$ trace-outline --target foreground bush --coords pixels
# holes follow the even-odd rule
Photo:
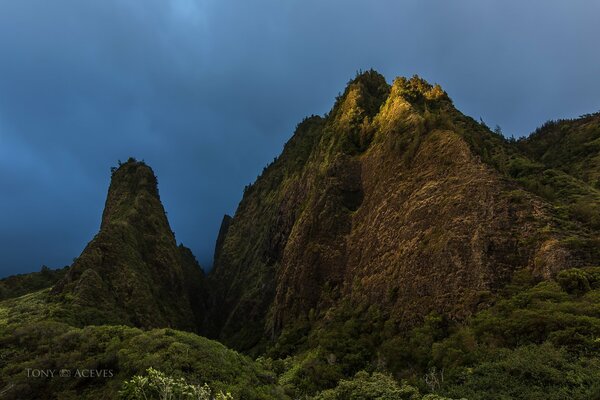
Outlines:
[[[149,400],[153,399],[168,400],[234,400],[229,392],[224,393],[220,391],[213,394],[212,390],[205,382],[204,386],[189,384],[182,378],[174,378],[152,368],[148,368],[146,376],[136,375],[130,380],[124,382],[123,389],[120,393],[121,397],[127,400]]]
[[[326,390],[315,397],[314,400],[452,400],[433,394],[429,394],[422,397],[417,388],[407,385],[400,385],[389,375],[376,372],[371,375],[363,370],[355,375],[354,379],[346,380],[341,380],[335,389]]]

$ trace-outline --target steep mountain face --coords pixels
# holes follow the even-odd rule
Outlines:
[[[521,149],[455,109],[445,91],[418,78],[398,78],[390,87],[378,73],[370,70],[351,81],[328,115],[303,120],[281,154],[245,192],[236,214],[221,233],[214,268],[209,278],[212,291],[210,305],[215,310],[207,321],[207,332],[242,350],[259,349],[300,320],[328,320],[333,309],[344,303],[358,308],[373,305],[385,315],[389,325],[400,332],[418,324],[432,311],[459,322],[487,304],[489,296],[505,285],[516,270],[527,269],[544,279],[565,268],[598,262],[599,258],[591,249],[598,238],[596,230],[569,218],[560,207],[519,181],[513,173],[520,166],[538,163]]]
[[[179,329],[196,330],[203,316],[205,299],[204,276],[192,253],[182,245],[178,247],[160,200],[156,178],[151,168],[142,162],[131,159],[112,172],[113,173],[99,232],[76,260],[64,278],[54,286],[52,293],[81,323],[121,323],[145,328],[156,327],[175,327]]]

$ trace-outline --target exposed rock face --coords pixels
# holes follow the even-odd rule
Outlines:
[[[170,227],[158,193],[157,181],[152,169],[142,162],[131,159],[113,173],[99,232],[73,264],[65,278],[55,285],[53,292],[61,301],[78,309],[78,315],[97,323],[123,323],[146,328],[167,326],[190,330],[196,330],[204,312],[205,291],[203,273],[190,251],[182,246],[178,247]],[[81,311],[89,308],[89,313]]]
[[[461,321],[477,309],[490,293],[502,287],[517,269],[528,268],[541,276],[548,276],[563,268],[589,262],[564,242],[571,231],[558,223],[556,207],[526,188],[506,171],[514,158],[525,159],[515,146],[456,110],[443,90],[416,77],[411,79],[399,78],[390,87],[382,76],[371,70],[352,81],[326,118],[312,117],[302,122],[278,159],[246,191],[236,213],[218,243],[215,267],[210,276],[212,313],[210,334],[244,351],[276,338],[285,327],[302,317],[325,318],[327,311],[341,301],[378,305],[398,327],[412,327],[433,311]]]

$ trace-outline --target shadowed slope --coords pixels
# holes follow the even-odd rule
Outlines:
[[[77,315],[85,323],[123,323],[141,327],[175,327],[188,330],[196,330],[204,307],[203,273],[189,250],[177,245],[159,197],[156,178],[151,168],[143,163],[131,159],[114,171],[105,206],[100,231],[73,264],[67,275],[54,288],[53,292],[61,302],[78,310]]]

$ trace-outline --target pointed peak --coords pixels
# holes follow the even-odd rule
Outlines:
[[[371,93],[375,94],[385,87],[390,88],[384,76],[375,70],[374,69],[370,69],[366,71],[357,71],[356,75],[353,79],[349,81],[347,86],[356,85],[361,85]]]
[[[447,101],[451,103],[451,100],[447,94],[438,83],[433,85],[417,75],[414,75],[410,78],[402,77],[398,77],[394,80],[391,91],[391,96],[400,96],[412,104],[434,103],[441,101]]]
[[[390,87],[383,76],[372,69],[365,72],[359,72],[354,79],[350,80],[344,92],[336,98],[336,102],[332,110],[329,114],[333,119],[346,128],[350,125],[361,124],[365,117],[372,117],[377,114],[381,106],[385,101],[390,91]]]
[[[156,177],[150,167],[143,162],[130,158],[126,163],[119,163],[118,169],[114,167],[99,231],[74,262],[66,276],[54,287],[53,292],[58,299],[72,301],[65,295],[70,294],[78,305],[95,309],[93,320],[94,324],[116,321],[141,327],[173,326],[182,329],[195,329],[200,320],[198,312],[202,309],[202,290],[196,285],[202,274],[192,253],[183,247],[178,247],[159,196]],[[99,298],[101,302],[94,303]]]
[[[118,167],[112,167],[111,171],[113,178],[117,177],[130,176],[137,174],[143,174],[155,176],[151,167],[146,164],[143,160],[139,162],[135,157],[131,157],[125,162],[118,161]]]
[[[112,167],[112,175],[104,212],[102,222],[102,226],[114,221],[130,219],[137,211],[147,213],[151,211],[154,214],[160,215],[161,220],[166,220],[160,199],[158,188],[158,181],[151,167],[147,165],[144,161],[139,161],[134,158],[129,158],[127,162],[123,163],[119,162],[119,167]]]
[[[144,189],[158,196],[157,179],[152,168],[143,161],[139,161],[132,157],[130,157],[126,162],[122,163],[119,161],[118,167],[111,168],[112,175],[111,180],[111,186],[109,190],[124,189],[135,191],[142,190]]]
[[[385,77],[374,70],[372,69],[364,72],[360,71],[357,74],[348,84],[339,102],[347,106],[342,108],[348,107],[361,109],[366,115],[371,116],[375,115],[389,94],[390,88],[389,84],[386,82]]]

